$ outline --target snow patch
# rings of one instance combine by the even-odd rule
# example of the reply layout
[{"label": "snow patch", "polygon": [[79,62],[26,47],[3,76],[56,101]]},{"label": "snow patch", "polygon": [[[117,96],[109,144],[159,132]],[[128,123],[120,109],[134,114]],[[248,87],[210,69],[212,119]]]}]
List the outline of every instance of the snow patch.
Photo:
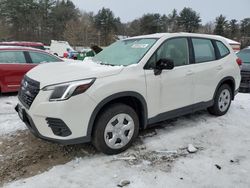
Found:
[{"label": "snow patch", "polygon": [[26,127],[23,122],[22,122],[18,116],[18,115],[14,109],[17,103],[17,97],[15,96],[7,96],[3,95],[5,96],[0,96],[0,136],[3,136],[7,134],[14,134],[16,131],[21,130],[25,130],[26,128]]}]

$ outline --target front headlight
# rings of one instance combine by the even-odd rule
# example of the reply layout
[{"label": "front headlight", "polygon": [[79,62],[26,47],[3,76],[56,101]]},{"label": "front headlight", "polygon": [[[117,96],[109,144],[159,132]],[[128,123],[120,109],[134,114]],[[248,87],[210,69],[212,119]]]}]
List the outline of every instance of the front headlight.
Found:
[{"label": "front headlight", "polygon": [[66,100],[73,96],[83,93],[94,83],[95,79],[85,79],[87,80],[82,80],[70,82],[53,85],[47,86],[42,89],[44,91],[46,91],[53,90],[53,91],[49,99],[49,101],[61,101]]}]

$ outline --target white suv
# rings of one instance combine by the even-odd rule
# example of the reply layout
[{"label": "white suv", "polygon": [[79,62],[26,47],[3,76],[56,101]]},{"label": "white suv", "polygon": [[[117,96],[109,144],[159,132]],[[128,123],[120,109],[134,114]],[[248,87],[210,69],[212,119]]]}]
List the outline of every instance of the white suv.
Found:
[{"label": "white suv", "polygon": [[19,92],[19,103],[16,108],[21,118],[35,135],[46,140],[67,144],[83,143],[91,141],[97,149],[107,154],[117,154],[128,148],[137,136],[140,129],[144,129],[157,122],[207,108],[209,112],[215,115],[223,115],[227,112],[234,97],[238,90],[240,82],[240,74],[239,61],[232,49],[221,36],[183,33],[165,33],[134,37],[117,42],[106,48],[94,58],[80,63],[58,63],[38,66],[26,74]]}]

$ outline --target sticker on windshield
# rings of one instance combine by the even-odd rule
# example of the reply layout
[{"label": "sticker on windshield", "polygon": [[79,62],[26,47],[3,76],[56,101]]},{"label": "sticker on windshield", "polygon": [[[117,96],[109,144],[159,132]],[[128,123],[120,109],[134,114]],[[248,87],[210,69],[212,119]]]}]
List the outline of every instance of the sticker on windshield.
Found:
[{"label": "sticker on windshield", "polygon": [[148,44],[134,44],[130,47],[135,48],[147,48],[148,46]]}]

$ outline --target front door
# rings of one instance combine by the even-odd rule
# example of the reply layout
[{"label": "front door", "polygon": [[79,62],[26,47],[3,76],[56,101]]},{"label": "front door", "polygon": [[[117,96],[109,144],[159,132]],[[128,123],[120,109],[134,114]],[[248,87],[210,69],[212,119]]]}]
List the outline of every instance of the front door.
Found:
[{"label": "front door", "polygon": [[[193,104],[193,90],[194,86],[193,81],[193,72],[192,68],[193,64],[189,64],[189,53],[188,40],[185,38],[172,38],[174,39],[169,39],[163,43],[155,53],[150,59],[146,66],[145,74],[146,74],[147,91],[147,95],[149,110],[151,106],[155,111],[149,111],[149,118],[152,118],[164,113],[183,108]],[[153,70],[157,61],[166,58],[173,60],[175,66],[173,70],[163,70],[160,75],[154,75]]]}]

